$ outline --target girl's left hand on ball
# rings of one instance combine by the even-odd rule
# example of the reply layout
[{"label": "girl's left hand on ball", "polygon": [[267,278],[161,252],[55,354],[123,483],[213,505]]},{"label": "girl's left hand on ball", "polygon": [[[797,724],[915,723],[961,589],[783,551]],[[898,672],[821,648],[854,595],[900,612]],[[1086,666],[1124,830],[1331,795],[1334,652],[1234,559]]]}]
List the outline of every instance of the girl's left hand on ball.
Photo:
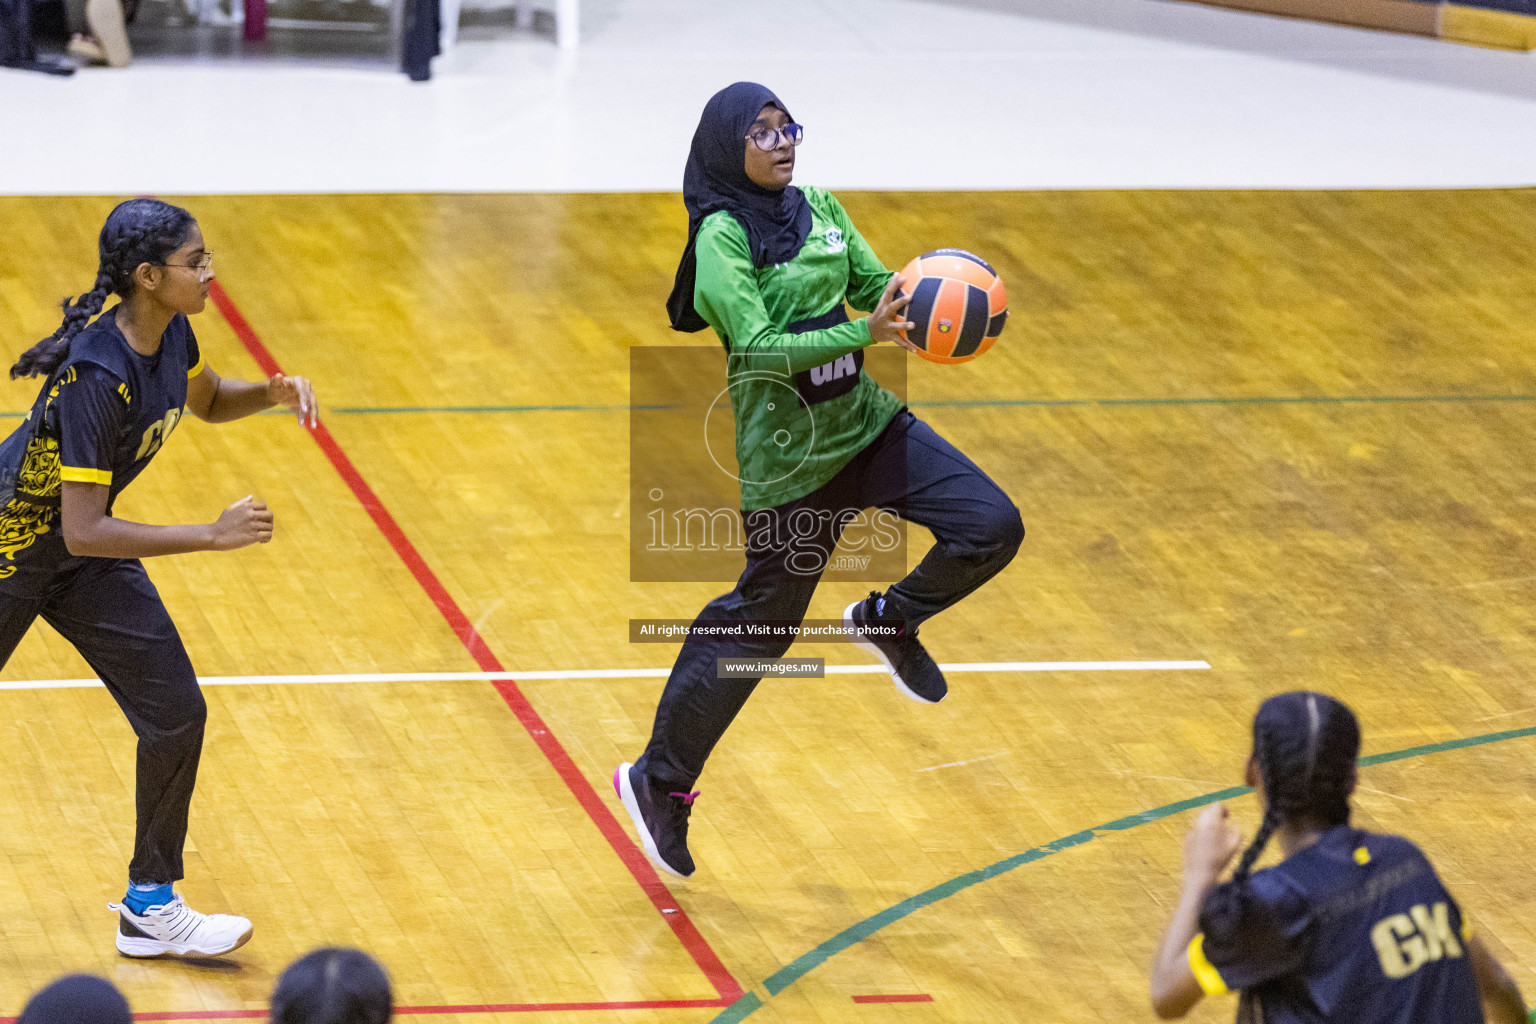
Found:
[{"label": "girl's left hand on ball", "polygon": [[299,423],[312,428],[318,424],[318,406],[312,386],[305,377],[289,377],[279,374],[269,379],[267,386],[269,399],[276,405],[280,405],[296,411]]}]

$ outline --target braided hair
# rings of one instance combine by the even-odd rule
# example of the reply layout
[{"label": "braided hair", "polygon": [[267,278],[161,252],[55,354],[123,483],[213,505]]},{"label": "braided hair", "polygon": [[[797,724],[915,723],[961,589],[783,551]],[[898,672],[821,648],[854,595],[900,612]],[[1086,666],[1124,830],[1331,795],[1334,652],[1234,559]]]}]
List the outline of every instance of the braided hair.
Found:
[{"label": "braided hair", "polygon": [[1354,788],[1356,760],[1360,745],[1359,725],[1351,709],[1333,697],[1310,691],[1293,691],[1272,696],[1261,705],[1253,723],[1253,754],[1265,798],[1265,814],[1255,837],[1240,858],[1230,882],[1211,891],[1203,908],[1202,925],[1209,931],[1235,927],[1244,915],[1250,871],[1277,829],[1288,822],[1302,822],[1324,829],[1349,823],[1349,798]]},{"label": "braided hair", "polygon": [[63,322],[55,332],[23,353],[10,370],[11,379],[51,374],[68,356],[71,341],[102,309],[107,297],[114,292],[126,299],[134,291],[134,271],[143,263],[160,264],[186,242],[194,220],[186,210],[156,199],[140,198],[120,203],[109,215],[99,236],[99,266],[93,287],[72,302],[67,297],[62,304],[64,312]]},{"label": "braided hair", "polygon": [[367,954],[354,948],[319,948],[293,962],[280,977],[271,1000],[270,1021],[274,1024],[387,1024],[393,1013],[392,993],[388,977],[381,966]]}]

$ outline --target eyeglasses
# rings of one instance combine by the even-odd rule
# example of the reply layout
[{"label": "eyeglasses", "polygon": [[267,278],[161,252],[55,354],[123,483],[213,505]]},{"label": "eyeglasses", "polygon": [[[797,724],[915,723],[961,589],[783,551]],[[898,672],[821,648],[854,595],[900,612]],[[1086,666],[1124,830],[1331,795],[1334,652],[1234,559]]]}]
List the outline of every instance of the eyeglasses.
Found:
[{"label": "eyeglasses", "polygon": [[788,123],[781,129],[776,129],[769,127],[760,129],[746,136],[762,151],[771,151],[777,147],[781,136],[789,141],[792,146],[797,146],[803,141],[805,129],[802,125],[794,123]]},{"label": "eyeglasses", "polygon": [[213,252],[205,252],[196,264],[181,264],[167,263],[153,264],[159,266],[198,270],[201,278],[205,275],[210,275],[213,259]]}]

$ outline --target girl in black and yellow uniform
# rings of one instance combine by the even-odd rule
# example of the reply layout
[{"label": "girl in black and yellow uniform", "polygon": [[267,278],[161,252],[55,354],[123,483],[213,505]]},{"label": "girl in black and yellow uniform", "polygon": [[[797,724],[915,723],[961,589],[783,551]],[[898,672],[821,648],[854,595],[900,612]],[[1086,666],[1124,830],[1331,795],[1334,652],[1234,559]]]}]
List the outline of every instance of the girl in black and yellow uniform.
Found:
[{"label": "girl in black and yellow uniform", "polygon": [[[0,665],[6,660],[39,615],[72,643],[102,679],[138,735],[137,826],[127,894],[119,910],[117,948],[127,956],[205,956],[225,953],[249,941],[253,925],[241,916],[197,914],[175,894],[207,711],[186,651],[139,559],[146,556],[238,548],[271,540],[274,519],[262,501],[247,498],[230,506],[210,525],[149,526],[112,517],[113,500],[142,471],[171,434],[185,409],[210,422],[226,422],[282,404],[313,424],[316,405],[306,380],[279,376],[258,384],[220,378],[203,360],[186,316],[203,310],[213,274],[200,228],[188,212],[158,200],[136,198],[113,209],[99,237],[100,264],[94,288],[67,307],[62,327],[21,356],[10,376],[47,378],[24,424],[0,445]],[[87,326],[113,292],[123,300]]]},{"label": "girl in black and yellow uniform", "polygon": [[[1483,1024],[1523,1024],[1527,1014],[1519,989],[1470,926],[1423,852],[1407,838],[1355,829],[1349,822],[1360,743],[1359,723],[1346,705],[1322,693],[1298,691],[1272,696],[1261,705],[1253,723],[1253,750],[1246,767],[1246,783],[1257,791],[1265,816],[1228,882],[1216,880],[1242,844],[1221,803],[1204,809],[1185,842],[1184,891],[1153,966],[1150,991],[1154,1010],[1161,1019],[1180,1018],[1204,996],[1239,991],[1238,1024]],[[1271,838],[1279,839],[1283,860],[1256,873],[1251,869]]]}]

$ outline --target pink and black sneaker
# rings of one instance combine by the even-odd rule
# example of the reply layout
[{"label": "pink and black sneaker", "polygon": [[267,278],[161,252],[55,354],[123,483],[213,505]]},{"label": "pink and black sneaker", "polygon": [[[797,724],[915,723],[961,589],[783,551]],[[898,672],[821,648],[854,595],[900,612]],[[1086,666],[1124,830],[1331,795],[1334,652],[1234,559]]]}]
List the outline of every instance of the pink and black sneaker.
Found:
[{"label": "pink and black sneaker", "polygon": [[652,780],[626,761],[615,772],[613,780],[615,790],[634,823],[647,856],[657,867],[676,877],[687,878],[694,874],[695,866],[687,847],[688,820],[697,792],[662,792],[654,787]]}]

